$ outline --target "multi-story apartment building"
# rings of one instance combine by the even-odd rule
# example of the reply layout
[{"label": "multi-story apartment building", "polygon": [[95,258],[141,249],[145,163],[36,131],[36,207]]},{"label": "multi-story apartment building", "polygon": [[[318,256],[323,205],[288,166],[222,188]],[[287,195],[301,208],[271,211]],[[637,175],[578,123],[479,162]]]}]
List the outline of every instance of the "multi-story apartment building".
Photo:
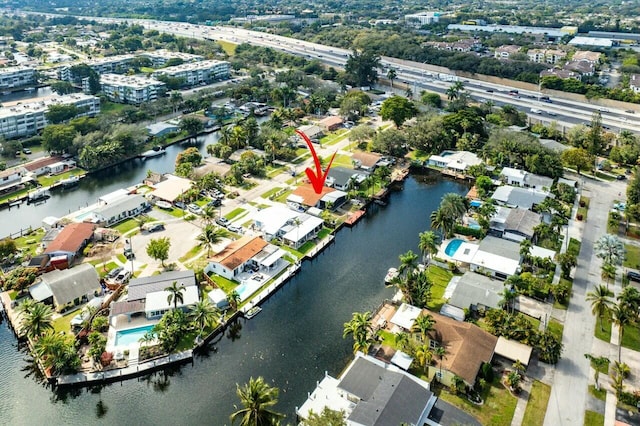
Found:
[{"label": "multi-story apartment building", "polygon": [[419,27],[419,26],[428,25],[439,22],[439,20],[441,13],[439,12],[418,12],[420,13],[410,14],[404,16],[406,24]]},{"label": "multi-story apartment building", "polygon": [[519,52],[521,48],[521,46],[513,45],[504,45],[497,47],[494,51],[494,57],[500,59],[508,59],[514,54]]},{"label": "multi-story apartment building", "polygon": [[[133,55],[119,55],[108,57],[95,59],[86,62],[86,64],[99,74],[112,73],[126,73],[129,69],[129,64],[135,56]],[[65,81],[71,81],[73,77],[70,66],[62,66],[57,69],[57,79]]]},{"label": "multi-story apartment building", "polygon": [[14,67],[11,67],[0,69],[0,90],[23,87],[36,84],[36,77],[35,68],[33,68],[22,66],[18,66]]},{"label": "multi-story apartment building", "polygon": [[220,80],[229,78],[230,72],[230,63],[226,61],[211,60],[199,61],[201,62],[188,63],[176,66],[164,68],[153,73],[153,77],[163,76],[161,75],[177,78],[184,78],[184,86],[192,86],[203,83],[208,83],[216,80]]},{"label": "multi-story apartment building", "polygon": [[96,116],[100,111],[100,101],[98,97],[82,94],[71,94],[69,95],[57,96],[33,102],[13,105],[0,108],[0,134],[6,138],[14,138],[32,135],[43,129],[48,123],[46,119],[45,114],[51,105],[76,105],[80,111],[79,116]]},{"label": "multi-story apartment building", "polygon": [[171,51],[164,49],[159,49],[161,50],[150,51],[140,54],[140,56],[150,58],[153,67],[158,68],[166,65],[167,62],[172,59],[181,59],[185,63],[201,61],[205,58],[200,55],[191,54],[187,53]]},{"label": "multi-story apartment building", "polygon": [[562,60],[566,58],[567,55],[565,51],[554,49],[530,49],[527,53],[529,60],[538,63],[544,63],[555,64]]},{"label": "multi-story apartment building", "polygon": [[[153,78],[134,76],[129,76],[114,74],[105,74],[100,76],[101,91],[108,99],[114,102],[138,105],[145,102],[153,101],[164,95],[166,88],[166,84]],[[88,85],[88,81],[83,81],[83,90]]]}]

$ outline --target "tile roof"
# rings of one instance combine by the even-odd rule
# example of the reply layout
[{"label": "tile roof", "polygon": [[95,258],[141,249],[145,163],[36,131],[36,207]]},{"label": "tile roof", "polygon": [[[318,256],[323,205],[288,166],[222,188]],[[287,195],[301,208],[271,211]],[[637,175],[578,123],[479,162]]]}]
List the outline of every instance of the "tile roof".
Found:
[{"label": "tile roof", "polygon": [[89,223],[74,223],[66,226],[63,229],[58,235],[47,247],[45,252],[50,253],[60,251],[75,253],[79,250],[84,242],[92,237],[96,225]]},{"label": "tile roof", "polygon": [[26,164],[23,166],[27,171],[31,172],[55,163],[63,161],[63,157],[50,156],[52,157],[47,157],[36,160]]},{"label": "tile roof", "polygon": [[244,236],[238,240],[232,242],[221,251],[212,257],[209,261],[221,264],[228,269],[233,270],[250,259],[262,250],[268,243],[260,237],[252,236]]},{"label": "tile roof", "polygon": [[373,167],[382,157],[381,155],[373,153],[363,152],[357,152],[353,154],[352,158],[359,161],[363,166],[368,167]]},{"label": "tile roof", "polygon": [[331,192],[335,191],[335,189],[328,187],[324,186],[321,193],[319,194],[316,193],[311,184],[304,184],[293,190],[292,195],[300,196],[303,200],[303,204],[311,207],[315,206],[320,200],[323,196]]}]

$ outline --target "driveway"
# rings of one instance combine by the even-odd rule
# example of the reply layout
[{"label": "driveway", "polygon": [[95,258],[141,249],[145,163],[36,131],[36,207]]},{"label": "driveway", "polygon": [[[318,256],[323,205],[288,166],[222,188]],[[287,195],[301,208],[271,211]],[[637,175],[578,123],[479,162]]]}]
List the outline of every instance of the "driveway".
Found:
[{"label": "driveway", "polygon": [[429,416],[429,419],[434,421],[443,426],[481,426],[481,423],[469,414],[440,399],[438,399]]}]

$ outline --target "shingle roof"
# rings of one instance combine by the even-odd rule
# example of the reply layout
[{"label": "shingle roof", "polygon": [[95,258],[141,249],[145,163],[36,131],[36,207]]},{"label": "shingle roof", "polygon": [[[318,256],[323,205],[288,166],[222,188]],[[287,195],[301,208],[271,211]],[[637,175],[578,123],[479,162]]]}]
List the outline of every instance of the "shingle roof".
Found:
[{"label": "shingle roof", "polygon": [[541,217],[539,214],[523,208],[515,208],[510,211],[505,222],[505,230],[514,230],[529,236],[533,236],[535,226],[541,223]]},{"label": "shingle roof", "polygon": [[475,325],[467,322],[461,322],[425,309],[425,314],[431,314],[436,321],[431,336],[446,349],[446,355],[442,360],[437,359],[438,364],[442,364],[443,368],[459,376],[468,384],[473,385],[482,363],[491,361],[498,338],[494,336]]},{"label": "shingle roof", "polygon": [[480,304],[492,308],[498,308],[500,300],[502,299],[501,293],[504,287],[504,282],[490,278],[484,275],[471,272],[466,272],[459,280],[449,300],[448,304],[464,309],[468,309],[471,305]]},{"label": "shingle roof", "polygon": [[147,293],[162,291],[171,285],[174,281],[187,287],[194,286],[196,285],[196,281],[194,271],[190,270],[184,271],[172,271],[157,275],[134,279],[129,282],[127,300],[132,301],[144,299],[146,298]]},{"label": "shingle roof", "polygon": [[232,242],[220,252],[213,256],[210,260],[212,262],[219,263],[228,269],[233,270],[250,259],[262,250],[268,243],[260,237],[250,236],[244,236],[240,239]]},{"label": "shingle roof", "polygon": [[65,226],[63,229],[53,241],[47,246],[46,253],[50,253],[60,251],[75,253],[80,249],[85,240],[89,240],[92,236],[96,225],[89,223],[75,223]]},{"label": "shingle roof", "polygon": [[359,161],[363,166],[367,167],[371,167],[375,165],[382,157],[381,155],[373,153],[363,152],[357,152],[353,154],[352,158]]},{"label": "shingle roof", "polygon": [[42,280],[50,289],[57,305],[64,305],[71,302],[77,298],[79,298],[100,288],[99,277],[97,272],[94,266],[90,264],[82,264],[73,268],[64,270],[55,270],[42,275]]}]

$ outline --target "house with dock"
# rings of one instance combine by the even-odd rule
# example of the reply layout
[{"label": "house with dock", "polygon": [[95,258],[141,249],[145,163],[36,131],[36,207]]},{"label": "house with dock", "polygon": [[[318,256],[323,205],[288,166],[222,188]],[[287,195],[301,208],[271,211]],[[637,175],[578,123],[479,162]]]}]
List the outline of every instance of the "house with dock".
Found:
[{"label": "house with dock", "polygon": [[533,206],[541,204],[547,197],[554,197],[554,195],[548,192],[532,188],[525,188],[507,185],[502,185],[495,190],[491,197],[499,205],[515,208],[519,207],[526,209],[532,209]]},{"label": "house with dock", "polygon": [[356,170],[338,166],[330,168],[326,181],[326,185],[341,191],[347,191],[351,188],[356,188],[368,178],[369,173],[361,170]]},{"label": "house with dock", "polygon": [[93,223],[73,223],[65,226],[47,246],[44,252],[53,256],[65,256],[69,265],[73,264],[76,259],[82,256],[83,250],[94,237],[94,231],[96,227]]},{"label": "house with dock", "polygon": [[314,240],[322,229],[324,221],[321,218],[305,213],[298,212],[283,206],[276,205],[259,211],[255,214],[253,228],[261,232],[266,241],[270,241],[276,239],[291,247],[298,248],[307,241]]},{"label": "house with dock", "polygon": [[464,178],[468,177],[467,170],[472,166],[482,164],[482,160],[474,153],[466,151],[450,151],[443,151],[440,155],[431,155],[427,161],[427,166],[431,166],[440,169],[442,174],[460,178]]},{"label": "house with dock", "polygon": [[[12,167],[2,171],[0,171],[0,194],[7,193],[17,190],[19,187],[25,183],[25,178],[28,172],[23,166],[19,166],[15,167]],[[31,180],[30,178],[26,178],[26,181]]]},{"label": "house with dock", "polygon": [[310,208],[314,207],[320,209],[330,208],[331,210],[335,210],[344,204],[347,201],[348,193],[326,186],[323,187],[320,194],[316,193],[311,184],[304,184],[295,189],[287,198],[286,201],[288,207],[297,211],[306,211]]},{"label": "house with dock", "polygon": [[551,189],[554,180],[552,178],[531,173],[524,170],[508,167],[504,167],[500,173],[500,177],[504,180],[507,185],[523,187],[524,188],[531,188],[547,192]]},{"label": "house with dock", "polygon": [[274,270],[281,267],[286,261],[283,259],[286,253],[278,247],[257,236],[246,235],[239,239],[231,242],[222,250],[210,258],[208,263],[204,270],[208,274],[214,273],[230,280],[240,281],[240,276],[245,272],[257,272],[263,270],[267,271]]},{"label": "house with dock", "polygon": [[54,270],[41,275],[40,281],[28,288],[29,293],[34,300],[52,305],[58,311],[63,311],[66,307],[78,305],[84,303],[93,298],[101,289],[100,280],[97,271],[93,265],[86,263],[77,266],[73,268],[62,270]]}]

